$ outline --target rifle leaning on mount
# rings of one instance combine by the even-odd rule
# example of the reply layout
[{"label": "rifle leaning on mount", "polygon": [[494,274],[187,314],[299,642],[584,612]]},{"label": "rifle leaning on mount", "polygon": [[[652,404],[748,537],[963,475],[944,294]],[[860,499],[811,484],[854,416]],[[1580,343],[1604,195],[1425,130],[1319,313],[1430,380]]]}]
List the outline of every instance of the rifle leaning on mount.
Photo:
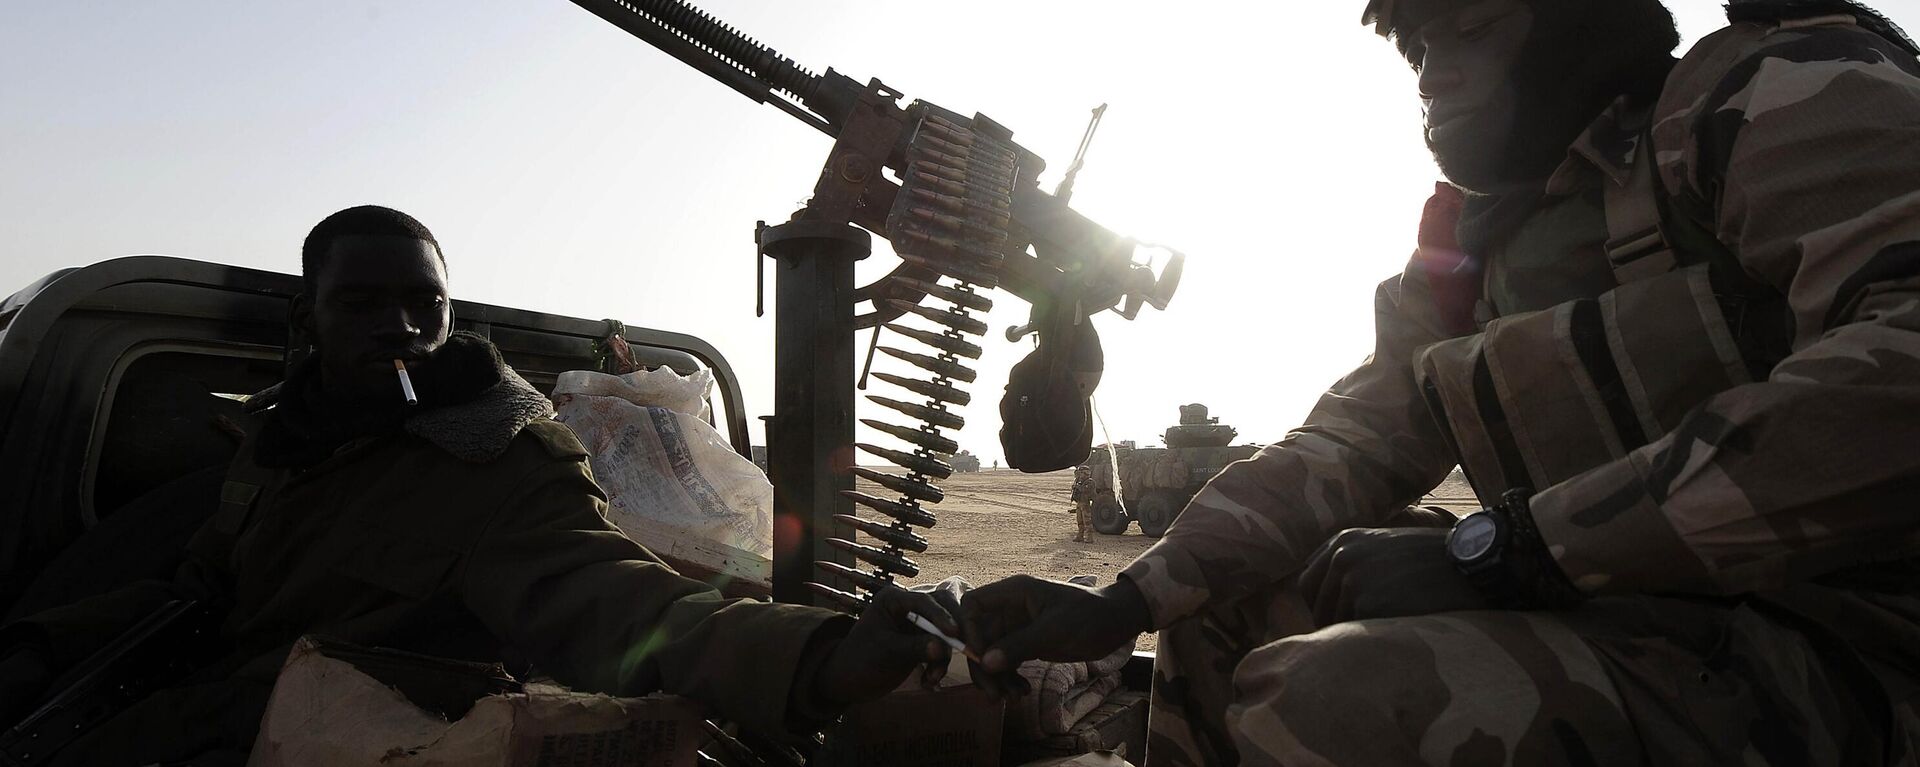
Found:
[{"label": "rifle leaning on mount", "polygon": [[0,765],[7,767],[34,767],[45,763],[76,738],[158,690],[187,676],[212,656],[217,644],[211,640],[216,628],[213,613],[201,602],[177,599],[163,605],[57,680],[49,689],[55,692],[22,721],[0,734]]},{"label": "rifle leaning on mount", "polygon": [[[991,309],[992,301],[977,288],[1002,288],[1033,305],[1029,323],[1008,331],[1008,341],[1037,334],[1038,348],[1015,367],[1001,405],[1003,444],[1010,468],[1045,472],[1084,461],[1092,440],[1090,398],[1104,365],[1090,316],[1110,309],[1130,320],[1147,304],[1164,310],[1178,284],[1185,256],[1174,251],[1159,274],[1135,259],[1142,244],[1104,228],[1068,207],[1073,180],[1105,106],[1096,109],[1071,170],[1051,195],[1038,187],[1044,161],[1012,140],[1012,131],[983,115],[966,116],[920,100],[901,107],[901,94],[875,79],[864,85],[831,69],[817,75],[680,0],[571,0],[577,5],[756,101],[773,105],[835,139],[810,201],[786,224],[757,230],[758,255],[779,258],[783,274],[827,274],[802,265],[817,251],[864,257],[869,241],[847,224],[886,238],[903,261],[884,278],[851,291],[851,323],[836,317],[846,302],[838,283],[815,277],[818,300],[796,311],[790,336],[784,310],[776,325],[776,375],[782,382],[769,438],[778,530],[786,513],[809,518],[794,526],[797,555],[816,558],[810,531],[836,521],[877,539],[885,548],[834,538],[821,541],[875,567],[870,573],[826,561],[820,566],[839,581],[872,593],[919,571],[906,552],[926,551],[928,541],[913,529],[934,524],[930,509],[945,493],[931,482],[949,477],[958,443],[939,432],[965,425],[957,410],[972,398],[962,387],[977,376],[961,359],[977,359],[983,350],[966,336],[983,336],[988,326],[968,313]],[[822,467],[852,439],[850,388],[818,370],[840,367],[839,343],[854,330],[875,329],[868,366],[876,349],[932,374],[930,380],[874,372],[878,379],[925,398],[923,405],[878,396],[869,399],[921,422],[913,427],[862,419],[862,423],[913,445],[913,453],[861,444],[857,448],[906,469],[905,476],[852,467],[852,473],[898,494],[897,500],[844,490],[851,501],[891,518],[890,524],[834,512],[835,494],[820,489],[847,481]],[[881,326],[939,352],[929,356],[878,345]],[[855,611],[864,604],[857,595],[809,581],[814,592]],[[775,599],[796,600],[784,586],[795,574],[774,562]],[[783,344],[815,354],[781,371]],[[892,323],[909,312],[941,327],[934,332]],[[927,297],[949,302],[951,309],[919,305]]]}]

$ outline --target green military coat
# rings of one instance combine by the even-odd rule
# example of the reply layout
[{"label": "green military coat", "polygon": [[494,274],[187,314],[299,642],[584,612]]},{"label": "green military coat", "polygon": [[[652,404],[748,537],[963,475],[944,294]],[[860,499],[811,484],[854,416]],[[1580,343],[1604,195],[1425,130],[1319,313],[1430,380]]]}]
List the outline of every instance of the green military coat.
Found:
[{"label": "green military coat", "polygon": [[709,585],[680,576],[605,520],[605,498],[590,474],[586,451],[566,427],[551,420],[545,398],[504,368],[501,382],[472,401],[414,415],[397,432],[351,441],[306,470],[262,468],[255,461],[257,438],[244,445],[224,491],[222,507],[190,543],[190,559],[174,583],[148,582],[35,616],[8,630],[37,633],[59,665],[74,664],[167,599],[194,596],[232,604],[220,633],[234,648],[226,659],[184,686],[156,694],[62,754],[63,764],[106,764],[247,751],[279,665],[292,641],[307,633],[455,658],[530,663],[573,688],[629,695],[665,690],[709,704],[719,715],[767,733],[806,719],[790,711],[796,677],[808,684],[809,642],[837,614],[813,608],[725,599]]}]

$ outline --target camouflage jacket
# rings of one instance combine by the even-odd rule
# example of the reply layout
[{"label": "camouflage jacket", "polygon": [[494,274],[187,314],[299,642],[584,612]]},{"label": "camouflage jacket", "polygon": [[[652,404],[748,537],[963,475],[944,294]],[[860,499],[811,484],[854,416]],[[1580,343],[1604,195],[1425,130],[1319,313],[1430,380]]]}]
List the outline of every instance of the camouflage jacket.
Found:
[{"label": "camouflage jacket", "polygon": [[[1920,552],[1920,518],[1909,513],[1920,483],[1920,306],[1920,68],[1911,52],[1841,16],[1780,23],[1738,22],[1698,43],[1672,72],[1650,126],[1651,153],[1659,182],[1676,207],[1704,212],[1705,224],[1751,277],[1784,295],[1792,317],[1785,357],[1750,381],[1692,403],[1673,429],[1648,434],[1648,443],[1539,491],[1531,505],[1554,556],[1580,587],[1594,593],[1772,594],[1802,607],[1850,638],[1881,645],[1920,670],[1920,578],[1911,564]],[[1300,428],[1210,481],[1164,538],[1123,572],[1143,590],[1157,627],[1288,576],[1335,530],[1376,525],[1438,484],[1456,457],[1417,389],[1413,360],[1428,346],[1476,331],[1459,321],[1460,287],[1447,281],[1460,254],[1435,251],[1425,230],[1421,247],[1404,272],[1376,292],[1377,346],[1368,361],[1333,386]],[[1604,258],[1605,225],[1593,191],[1629,171],[1604,134],[1618,131],[1621,115],[1612,109],[1576,144],[1538,212],[1491,255],[1485,282],[1472,288],[1498,311],[1536,310],[1610,289],[1579,278],[1581,259]],[[1839,592],[1821,587],[1877,561],[1884,566]]]}]

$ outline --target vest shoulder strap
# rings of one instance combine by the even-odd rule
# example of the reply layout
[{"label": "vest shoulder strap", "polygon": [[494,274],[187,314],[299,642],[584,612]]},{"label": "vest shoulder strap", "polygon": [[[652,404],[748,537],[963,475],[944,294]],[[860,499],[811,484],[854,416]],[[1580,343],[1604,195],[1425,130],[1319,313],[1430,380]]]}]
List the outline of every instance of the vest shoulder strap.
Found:
[{"label": "vest shoulder strap", "polygon": [[1653,162],[1650,136],[1644,133],[1636,139],[1630,175],[1623,184],[1603,179],[1605,219],[1607,228],[1606,255],[1618,284],[1626,284],[1675,270],[1681,259],[1669,241],[1664,226],[1663,204],[1665,196],[1658,193],[1659,182]]},{"label": "vest shoulder strap", "polygon": [[1625,284],[1696,264],[1711,264],[1716,273],[1737,274],[1743,272],[1735,255],[1706,224],[1678,207],[1659,179],[1655,165],[1651,134],[1644,132],[1637,137],[1631,173],[1624,185],[1605,181],[1604,202],[1608,237],[1604,248],[1618,284]]}]

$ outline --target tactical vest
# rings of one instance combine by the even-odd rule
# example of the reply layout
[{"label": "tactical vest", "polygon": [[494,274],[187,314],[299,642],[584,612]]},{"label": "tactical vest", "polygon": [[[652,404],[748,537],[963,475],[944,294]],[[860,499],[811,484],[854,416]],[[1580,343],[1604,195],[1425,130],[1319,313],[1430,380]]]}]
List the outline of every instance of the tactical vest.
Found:
[{"label": "tactical vest", "polygon": [[1510,487],[1545,488],[1621,457],[1674,429],[1688,412],[1713,394],[1762,378],[1785,353],[1789,315],[1779,293],[1746,274],[1734,256],[1696,216],[1674,209],[1656,175],[1650,137],[1643,131],[1633,152],[1633,171],[1624,184],[1602,176],[1607,234],[1606,256],[1617,286],[1597,297],[1574,300],[1545,309],[1491,318],[1478,333],[1429,345],[1416,353],[1415,373],[1430,410],[1451,439],[1461,467],[1482,502],[1493,503]]}]

